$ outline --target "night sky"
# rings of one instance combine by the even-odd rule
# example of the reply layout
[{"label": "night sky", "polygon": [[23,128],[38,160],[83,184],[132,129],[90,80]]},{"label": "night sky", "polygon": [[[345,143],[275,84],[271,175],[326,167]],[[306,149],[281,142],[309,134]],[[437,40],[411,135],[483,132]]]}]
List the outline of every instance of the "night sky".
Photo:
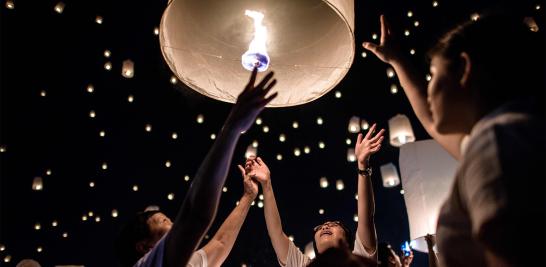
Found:
[{"label": "night sky", "polygon": [[[1,26],[0,127],[0,266],[15,266],[21,259],[32,258],[47,266],[72,264],[90,266],[118,266],[113,251],[113,241],[124,222],[132,215],[150,205],[156,205],[170,217],[174,217],[201,162],[214,141],[211,135],[218,133],[232,105],[202,96],[175,79],[161,54],[158,35],[154,34],[168,1],[93,0],[65,1],[62,13],[54,11],[58,1],[2,1],[0,12]],[[257,141],[259,154],[269,166],[284,229],[301,249],[312,239],[312,227],[328,219],[342,220],[355,231],[356,199],[356,162],[347,162],[347,148],[354,148],[355,134],[348,131],[349,118],[356,116],[387,130],[389,118],[402,113],[409,116],[417,141],[430,138],[416,119],[396,77],[387,77],[388,66],[371,54],[363,55],[362,41],[371,41],[374,34],[379,38],[379,14],[386,14],[400,37],[401,44],[410,56],[418,69],[427,70],[426,51],[442,33],[487,7],[499,5],[498,1],[423,1],[391,0],[381,1],[355,0],[355,59],[349,72],[337,87],[315,101],[295,107],[267,109],[259,116],[261,120],[242,136],[237,147],[215,222],[209,232],[211,237],[242,195],[242,180],[235,164],[243,164],[246,147]],[[379,241],[389,242],[396,248],[410,236],[401,186],[386,189],[382,185],[379,166],[391,162],[398,166],[398,148],[389,145],[387,137],[381,151],[372,158],[374,188],[376,200],[376,224]],[[251,209],[225,266],[278,266],[266,229],[262,208],[255,205]],[[519,1],[511,7],[535,18],[542,34],[544,27],[544,1]],[[128,79],[121,75],[122,62],[128,59],[134,62],[135,77]],[[417,253],[413,266],[427,266],[426,254]],[[40,176],[44,184],[42,190],[32,190],[33,180]],[[329,186],[321,189],[319,181],[322,176],[328,178]],[[344,190],[336,190],[336,180],[344,181]],[[281,133],[286,137],[284,143],[279,140]],[[96,22],[98,15],[103,19],[101,24]],[[392,86],[397,86],[398,92],[392,92]]]}]

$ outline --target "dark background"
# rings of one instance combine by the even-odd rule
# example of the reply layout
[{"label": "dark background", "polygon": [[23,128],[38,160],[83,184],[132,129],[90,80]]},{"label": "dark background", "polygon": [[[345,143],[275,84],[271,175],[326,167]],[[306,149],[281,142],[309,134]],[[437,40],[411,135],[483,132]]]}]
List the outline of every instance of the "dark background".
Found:
[{"label": "dark background", "polygon": [[[23,258],[32,258],[47,266],[62,264],[79,264],[89,266],[117,266],[111,247],[117,232],[128,217],[150,205],[156,205],[173,218],[190,184],[182,178],[188,174],[191,180],[213,141],[209,135],[218,132],[231,105],[201,96],[180,83],[170,84],[171,72],[161,56],[158,38],[153,32],[168,1],[104,1],[67,1],[63,14],[54,13],[55,1],[15,1],[15,10],[7,9],[3,0],[1,5],[0,144],[3,151],[0,156],[0,266],[13,266]],[[402,45],[417,52],[412,58],[418,67],[426,70],[425,52],[443,32],[487,7],[499,5],[499,1],[439,1],[435,8],[430,1],[387,0],[383,1],[355,0],[356,51],[352,68],[342,82],[333,90],[319,99],[301,106],[265,110],[260,116],[264,124],[253,126],[240,140],[222,198],[216,222],[210,230],[211,237],[242,195],[241,177],[234,164],[243,162],[246,147],[256,139],[259,143],[258,152],[270,167],[285,232],[293,236],[297,245],[302,248],[311,240],[311,228],[327,219],[340,219],[356,229],[353,217],[356,212],[356,182],[355,163],[346,162],[347,138],[354,142],[356,135],[346,131],[350,117],[356,115],[387,129],[388,119],[401,112],[410,118],[417,140],[429,138],[416,119],[403,92],[391,94],[390,86],[399,82],[386,76],[386,66],[370,53],[364,58],[360,44],[379,31],[379,14],[386,14],[401,36]],[[398,149],[385,142],[383,148],[372,160],[374,171],[373,179],[376,202],[376,223],[379,240],[389,242],[396,248],[410,236],[401,187],[382,188],[379,166],[391,162],[398,165]],[[267,234],[262,209],[253,206],[225,266],[277,266],[276,259]],[[545,2],[536,0],[510,3],[510,7],[535,18],[543,35]],[[120,75],[122,62],[126,58],[135,62],[135,78],[127,79]],[[38,176],[43,178],[44,190],[32,191],[32,180]],[[427,266],[426,254],[417,253],[413,266]],[[319,187],[319,178],[328,177],[331,186],[325,189]],[[345,182],[345,190],[334,189],[337,178]],[[94,22],[98,14],[104,18],[102,26]],[[204,124],[198,124],[195,117],[204,114]],[[113,70],[108,71],[102,66],[110,60]],[[277,139],[282,132],[287,136],[283,144]],[[85,91],[89,83],[94,86],[93,94]],[[105,49],[112,51],[110,59],[103,56]],[[293,151],[297,146],[302,152],[297,158]],[[95,119],[88,116],[91,109],[97,113]],[[261,130],[265,124],[271,129],[267,134]],[[318,149],[320,140],[326,144],[326,149]],[[118,218],[111,215],[113,208],[119,212]],[[294,121],[299,122],[299,129],[291,128]],[[316,123],[317,117],[323,118],[323,126]],[[134,96],[134,103],[127,102],[128,95]],[[172,132],[178,133],[178,140],[171,139]],[[175,193],[173,201],[166,198],[169,193]],[[403,36],[404,28],[412,33],[407,37]],[[305,145],[312,151],[308,154],[303,153]],[[337,90],[343,94],[341,98],[334,97]],[[144,131],[147,124],[152,126],[151,132]],[[3,261],[8,255],[12,258],[9,264]],[[173,164],[169,169],[164,165],[167,160]],[[133,192],[132,186],[137,184],[140,190]],[[283,160],[277,161],[276,154],[282,154]],[[105,137],[98,136],[101,130],[105,130]],[[103,162],[107,162],[107,170],[101,168]],[[421,24],[413,27],[415,19]],[[411,9],[413,17],[406,16]]]}]

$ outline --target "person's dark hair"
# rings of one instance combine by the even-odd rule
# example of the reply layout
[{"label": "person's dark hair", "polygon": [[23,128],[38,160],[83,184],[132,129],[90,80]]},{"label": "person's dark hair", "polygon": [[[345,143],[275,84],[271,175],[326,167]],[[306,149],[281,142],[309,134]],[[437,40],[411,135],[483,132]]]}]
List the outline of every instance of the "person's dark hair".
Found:
[{"label": "person's dark hair", "polygon": [[384,242],[380,242],[378,245],[378,267],[388,267],[389,265],[390,248],[391,249],[392,249],[391,245],[388,243]]},{"label": "person's dark hair", "polygon": [[[352,251],[354,247],[354,235],[350,229],[345,226],[342,222],[339,222],[339,226],[344,230],[345,236],[345,240],[346,238],[348,248]],[[318,251],[316,244],[316,239],[315,241],[314,235],[316,232],[317,231],[313,231],[313,248],[316,256],[317,255],[319,254]]]},{"label": "person's dark hair", "polygon": [[529,26],[524,21],[524,17],[513,15],[495,10],[487,14],[480,15],[479,19],[461,24],[445,34],[428,53],[429,60],[435,56],[442,56],[450,61],[449,69],[455,72],[460,66],[462,52],[466,52],[471,59],[472,69],[480,69],[480,77],[473,77],[477,83],[479,101],[485,105],[485,110],[490,110],[517,98],[525,98],[540,97],[541,102],[544,98],[544,90],[545,52],[543,34],[531,31]]},{"label": "person's dark hair", "polygon": [[156,210],[148,211],[139,212],[124,225],[115,243],[115,252],[120,261],[123,266],[133,266],[142,255],[136,250],[136,245],[137,243],[150,237],[150,229],[147,222],[149,218],[160,211]]},{"label": "person's dark hair", "polygon": [[335,247],[328,249],[323,253],[317,256],[307,267],[325,267],[329,266],[344,267],[376,267],[377,263],[373,260],[354,254],[347,250],[342,248]]}]

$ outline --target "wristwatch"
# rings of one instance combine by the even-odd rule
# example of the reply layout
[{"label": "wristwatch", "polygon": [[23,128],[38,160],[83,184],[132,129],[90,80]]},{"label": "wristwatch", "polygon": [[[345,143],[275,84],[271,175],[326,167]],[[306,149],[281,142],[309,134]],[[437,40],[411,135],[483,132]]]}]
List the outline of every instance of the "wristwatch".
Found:
[{"label": "wristwatch", "polygon": [[367,167],[363,170],[358,169],[358,174],[361,175],[365,176],[366,177],[371,177],[372,173],[372,169],[371,167]]}]

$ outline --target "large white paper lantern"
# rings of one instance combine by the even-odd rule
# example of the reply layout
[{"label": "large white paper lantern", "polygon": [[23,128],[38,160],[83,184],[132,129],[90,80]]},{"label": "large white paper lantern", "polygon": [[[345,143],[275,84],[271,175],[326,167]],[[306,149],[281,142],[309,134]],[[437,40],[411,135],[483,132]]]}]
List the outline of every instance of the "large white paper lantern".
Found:
[{"label": "large white paper lantern", "polygon": [[380,166],[380,170],[384,187],[389,188],[394,187],[400,184],[400,179],[395,165],[391,163],[390,163]]},{"label": "large white paper lantern", "polygon": [[407,143],[415,141],[415,137],[412,129],[411,124],[407,116],[399,114],[389,119],[388,125],[389,123],[389,128],[390,144],[394,146],[399,147]]},{"label": "large white paper lantern", "polygon": [[[353,61],[355,48],[354,31],[354,0],[232,0],[228,1],[208,0],[171,0],[162,17],[159,31],[161,51],[169,67],[178,78],[195,91],[215,99],[233,103],[249,79],[250,73],[242,64],[243,54],[253,49],[252,41],[257,38],[264,38],[266,51],[269,63],[269,69],[275,71],[278,83],[274,89],[280,93],[268,106],[273,107],[291,106],[306,103],[321,97],[337,85],[348,71]],[[263,17],[251,12],[260,12]]]},{"label": "large white paper lantern", "polygon": [[402,183],[409,222],[410,232],[410,237],[412,240],[412,247],[417,250],[423,252],[428,252],[426,242],[423,237],[428,234],[435,234],[439,211],[443,203],[448,196],[452,186],[456,169],[458,164],[456,160],[450,155],[434,140],[424,140],[405,145],[401,147],[400,152],[399,165],[402,178]]}]

